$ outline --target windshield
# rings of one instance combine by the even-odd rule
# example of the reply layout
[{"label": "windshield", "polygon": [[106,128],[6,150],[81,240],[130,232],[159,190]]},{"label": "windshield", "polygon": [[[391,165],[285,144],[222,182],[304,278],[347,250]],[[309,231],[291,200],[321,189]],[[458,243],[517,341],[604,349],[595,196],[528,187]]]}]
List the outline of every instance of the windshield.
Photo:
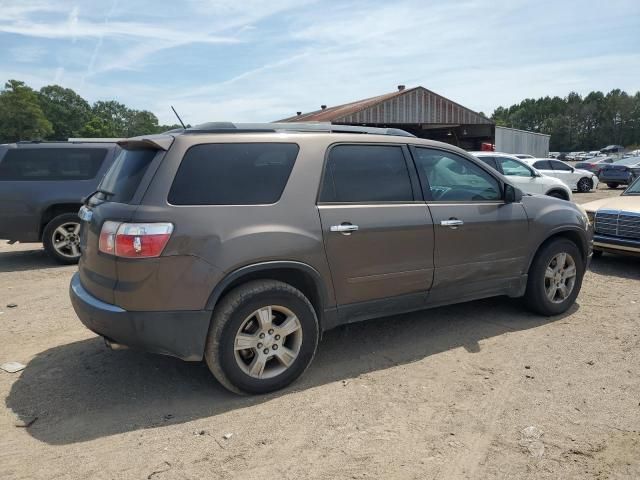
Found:
[{"label": "windshield", "polygon": [[640,195],[640,178],[639,176],[622,194],[623,195]]},{"label": "windshield", "polygon": [[149,149],[136,149],[132,150],[122,150],[105,176],[98,188],[110,194],[101,194],[105,200],[121,203],[127,203],[132,199],[149,165],[157,153],[157,150]]}]

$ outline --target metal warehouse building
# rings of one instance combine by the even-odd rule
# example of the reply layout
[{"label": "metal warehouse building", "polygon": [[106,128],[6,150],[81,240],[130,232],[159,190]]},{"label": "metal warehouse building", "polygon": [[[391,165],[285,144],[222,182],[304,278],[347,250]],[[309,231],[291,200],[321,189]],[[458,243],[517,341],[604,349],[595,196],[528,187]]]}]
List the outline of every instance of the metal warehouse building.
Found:
[{"label": "metal warehouse building", "polygon": [[[447,142],[468,150],[480,150],[483,143],[496,144],[496,126],[491,120],[476,112],[420,86],[408,89],[400,84],[395,92],[332,107],[322,105],[319,110],[308,113],[297,112],[295,116],[280,120],[280,122],[330,122],[334,124],[400,128],[420,137]],[[510,153],[530,153],[524,150]],[[500,137],[506,139],[508,135]]]},{"label": "metal warehouse building", "polygon": [[506,153],[523,153],[532,155],[538,157],[547,157],[549,150],[550,135],[497,126],[495,128],[495,150]]}]

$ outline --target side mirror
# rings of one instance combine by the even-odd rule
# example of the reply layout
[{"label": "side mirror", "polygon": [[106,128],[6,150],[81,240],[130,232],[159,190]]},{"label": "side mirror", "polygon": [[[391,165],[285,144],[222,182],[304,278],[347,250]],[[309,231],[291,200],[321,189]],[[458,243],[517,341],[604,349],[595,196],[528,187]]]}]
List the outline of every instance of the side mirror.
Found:
[{"label": "side mirror", "polygon": [[522,191],[509,184],[505,184],[504,191],[504,199],[506,203],[513,203],[520,202],[523,196]]}]

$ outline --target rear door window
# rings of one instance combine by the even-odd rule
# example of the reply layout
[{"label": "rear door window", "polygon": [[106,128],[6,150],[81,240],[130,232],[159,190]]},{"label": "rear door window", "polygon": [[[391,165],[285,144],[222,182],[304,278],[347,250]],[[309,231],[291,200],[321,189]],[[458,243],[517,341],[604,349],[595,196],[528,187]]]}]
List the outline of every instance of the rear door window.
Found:
[{"label": "rear door window", "polygon": [[29,181],[83,180],[87,180],[95,178],[106,156],[107,149],[97,148],[18,148],[14,149],[8,149],[6,154],[0,163],[0,180]]},{"label": "rear door window", "polygon": [[410,177],[403,151],[402,146],[374,145],[337,145],[330,150],[320,196],[320,202],[339,203],[361,203],[402,202],[414,200]]},{"label": "rear door window", "polygon": [[293,168],[299,149],[298,144],[288,143],[227,143],[223,144],[202,144],[191,147],[186,153],[177,172],[169,193],[168,202],[175,205],[237,205],[270,204],[277,202],[280,198]]},{"label": "rear door window", "polygon": [[553,170],[560,171],[571,171],[572,169],[570,166],[560,161],[552,161],[548,162],[552,165]]},{"label": "rear door window", "polygon": [[112,193],[107,199],[114,202],[121,203],[127,203],[131,201],[139,185],[151,162],[159,151],[152,149],[130,149],[121,151],[103,179],[99,188],[105,191]]}]

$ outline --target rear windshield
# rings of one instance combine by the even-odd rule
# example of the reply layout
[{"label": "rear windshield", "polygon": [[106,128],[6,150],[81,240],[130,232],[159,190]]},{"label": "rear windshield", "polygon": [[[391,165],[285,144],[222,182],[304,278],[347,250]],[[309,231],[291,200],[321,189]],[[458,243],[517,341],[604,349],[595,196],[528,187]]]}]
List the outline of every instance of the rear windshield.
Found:
[{"label": "rear windshield", "polygon": [[99,148],[18,148],[14,149],[8,149],[6,154],[0,162],[0,180],[29,181],[83,180],[93,179],[97,174],[107,153],[107,149]]},{"label": "rear windshield", "polygon": [[235,143],[233,144],[204,144],[191,147],[186,153],[177,172],[168,197],[169,204],[177,205],[231,205],[272,204],[279,200],[293,167],[299,149],[298,145],[289,143]]},{"label": "rear windshield", "polygon": [[158,151],[151,149],[135,149],[131,150],[122,150],[105,176],[100,185],[99,189],[113,193],[108,198],[109,201],[124,203],[130,202],[134,195],[148,167]]}]

